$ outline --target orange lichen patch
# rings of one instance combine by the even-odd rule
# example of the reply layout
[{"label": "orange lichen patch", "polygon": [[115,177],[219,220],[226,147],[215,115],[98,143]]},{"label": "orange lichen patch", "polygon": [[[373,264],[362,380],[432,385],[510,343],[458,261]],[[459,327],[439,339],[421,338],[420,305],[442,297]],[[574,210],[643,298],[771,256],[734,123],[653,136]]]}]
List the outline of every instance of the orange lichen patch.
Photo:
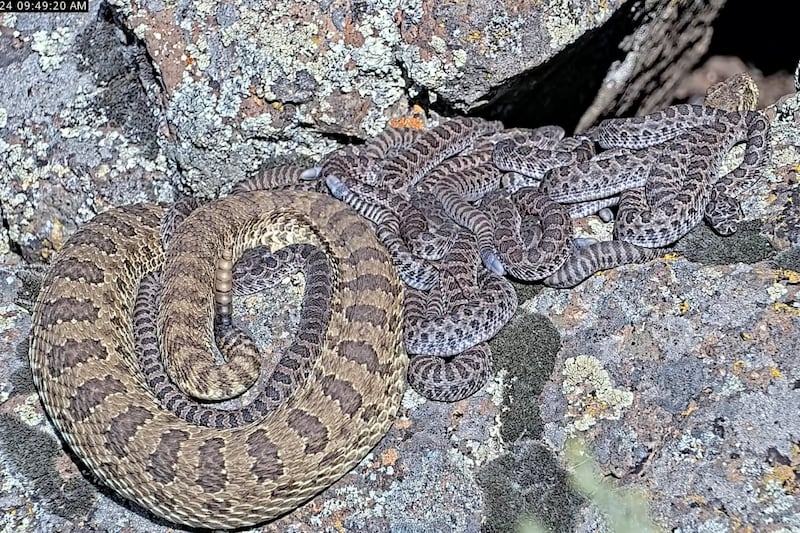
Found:
[{"label": "orange lichen patch", "polygon": [[770,371],[770,374],[773,379],[780,379],[784,377],[784,376],[780,371],[779,369],[775,367],[771,367],[769,371]]},{"label": "orange lichen patch", "polygon": [[425,128],[425,110],[419,105],[415,104],[412,108],[411,111],[407,116],[391,119],[389,125],[394,128],[409,128],[421,130]]},{"label": "orange lichen patch", "polygon": [[467,35],[466,38],[467,42],[477,41],[481,39],[482,35],[480,31],[476,30]]},{"label": "orange lichen patch", "polygon": [[682,416],[687,417],[689,416],[698,409],[696,402],[692,400],[687,407],[687,408],[680,413]]},{"label": "orange lichen patch", "polygon": [[401,117],[396,119],[392,119],[389,123],[391,127],[396,128],[401,128],[424,129],[425,123],[423,119],[416,117],[410,116],[412,117]]},{"label": "orange lichen patch", "polygon": [[394,427],[402,430],[410,428],[413,424],[410,418],[398,417],[394,422]]},{"label": "orange lichen patch", "polygon": [[676,261],[680,258],[679,254],[673,252],[669,252],[671,253],[668,253],[663,256],[663,260],[668,264],[672,262]]},{"label": "orange lichen patch", "polygon": [[743,340],[750,340],[752,339],[752,335],[748,332],[742,332],[741,331],[740,336]]},{"label": "orange lichen patch", "polygon": [[381,453],[380,460],[380,464],[383,466],[393,466],[397,461],[399,456],[398,452],[396,448],[390,448]]},{"label": "orange lichen patch", "polygon": [[690,307],[688,301],[684,300],[679,304],[678,308],[679,314],[683,315],[687,313]]},{"label": "orange lichen patch", "polygon": [[741,360],[738,360],[733,363],[732,368],[733,372],[738,374],[744,372],[747,368],[747,366],[745,362]]}]

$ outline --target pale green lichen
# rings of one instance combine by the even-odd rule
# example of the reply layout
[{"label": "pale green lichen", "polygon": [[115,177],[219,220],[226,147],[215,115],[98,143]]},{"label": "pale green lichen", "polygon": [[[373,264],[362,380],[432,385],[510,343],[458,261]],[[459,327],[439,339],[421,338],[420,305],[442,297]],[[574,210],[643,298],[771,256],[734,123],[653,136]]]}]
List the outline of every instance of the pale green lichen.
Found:
[{"label": "pale green lichen", "polygon": [[765,289],[769,298],[770,302],[777,302],[782,301],[783,297],[788,293],[788,288],[784,284],[779,282],[775,282],[769,286]]},{"label": "pale green lichen", "polygon": [[0,19],[3,23],[0,23],[0,27],[14,28],[17,21],[17,15],[14,13],[4,13]]},{"label": "pale green lichen", "polygon": [[392,49],[384,39],[370,35],[365,37],[363,45],[353,50],[353,58],[357,66],[364,72],[372,72],[385,74],[389,74],[392,69],[393,54]]},{"label": "pale green lichen", "polygon": [[596,9],[576,10],[571,0],[556,0],[548,3],[547,10],[544,20],[544,25],[550,37],[551,49],[560,50],[577,39],[589,29],[598,27],[607,20],[615,10],[617,2],[611,0],[598,2]]},{"label": "pale green lichen", "polygon": [[787,494],[784,484],[777,480],[772,479],[765,482],[763,489],[759,491],[760,500],[763,506],[763,512],[768,515],[778,515],[790,511],[795,504],[795,499],[791,494]]},{"label": "pale green lichen", "polygon": [[429,43],[432,49],[438,54],[445,54],[447,51],[447,44],[444,39],[435,35],[430,37]]},{"label": "pale green lichen", "polygon": [[707,447],[703,440],[690,434],[683,434],[677,444],[676,449],[672,455],[677,460],[687,461],[691,463],[697,463],[705,458]]},{"label": "pale green lichen", "polygon": [[400,0],[398,7],[403,13],[404,20],[406,20],[411,24],[417,24],[421,21],[423,14],[423,4],[422,0]]},{"label": "pale green lichen", "polygon": [[[38,395],[34,393],[28,395],[23,402],[19,403],[14,406],[13,413],[24,423],[30,426],[35,426],[42,423],[44,420],[44,414],[42,410]],[[0,307],[0,311],[2,311],[2,307]]]},{"label": "pale green lichen", "polygon": [[208,43],[204,35],[199,35],[196,42],[187,43],[185,48],[186,52],[193,61],[189,62],[184,58],[188,69],[190,64],[194,67],[201,71],[206,71],[211,63],[211,58],[209,54],[209,50]]},{"label": "pale green lichen", "polygon": [[573,419],[568,429],[572,432],[577,431],[584,431],[595,424],[598,419],[617,420],[621,418],[624,409],[632,405],[633,397],[632,392],[614,388],[609,374],[602,366],[599,360],[593,357],[585,355],[580,355],[576,357],[566,359],[564,363],[564,381],[561,387],[568,401],[567,416]]},{"label": "pale green lichen", "polygon": [[462,49],[455,49],[452,53],[453,57],[453,61],[455,66],[460,69],[466,65],[467,59],[467,53]]},{"label": "pale green lichen", "polygon": [[76,34],[73,29],[65,27],[60,27],[49,33],[45,31],[38,31],[32,34],[32,38],[31,49],[39,54],[39,64],[43,71],[51,69],[59,68],[73,45],[75,40]]},{"label": "pale green lichen", "polygon": [[401,51],[400,56],[408,71],[410,76],[420,85],[425,87],[430,90],[435,91],[443,86],[449,81],[459,77],[462,73],[453,62],[448,60],[446,56],[432,55],[430,59],[424,61],[421,56],[421,51],[419,47],[415,45],[408,45]]},{"label": "pale green lichen", "polygon": [[261,136],[267,136],[270,134],[278,133],[279,130],[275,129],[272,125],[272,116],[268,113],[264,113],[254,117],[249,117],[242,120],[241,127],[243,132],[248,133],[257,134]]}]

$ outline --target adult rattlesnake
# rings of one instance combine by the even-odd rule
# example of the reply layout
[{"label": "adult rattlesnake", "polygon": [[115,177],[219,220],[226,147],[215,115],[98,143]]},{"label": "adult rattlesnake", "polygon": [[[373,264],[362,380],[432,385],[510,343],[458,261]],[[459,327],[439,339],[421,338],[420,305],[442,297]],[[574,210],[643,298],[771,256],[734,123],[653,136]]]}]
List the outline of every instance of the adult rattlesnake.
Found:
[{"label": "adult rattlesnake", "polygon": [[[150,204],[122,207],[99,215],[76,233],[56,257],[44,281],[34,312],[30,355],[34,378],[48,414],[70,447],[106,485],[166,519],[191,526],[229,528],[261,523],[296,508],[352,468],[385,434],[397,410],[403,389],[407,359],[401,341],[402,286],[384,248],[378,243],[367,222],[330,196],[300,191],[253,191],[214,202],[195,210],[180,227],[165,258],[159,230],[164,208]],[[223,248],[232,248],[234,260],[246,249],[265,244],[274,247],[306,242],[326,251],[333,276],[330,316],[322,347],[307,377],[291,397],[262,418],[237,426],[224,417],[205,417],[192,424],[196,410],[189,408],[177,413],[159,402],[136,363],[131,315],[142,277],[163,267],[164,305],[159,321],[163,333],[170,335],[160,343],[167,357],[178,357],[165,367],[181,390],[202,390],[205,397],[222,396],[225,391],[205,389],[195,381],[202,374],[237,376],[237,365],[215,366],[211,357],[214,268]],[[198,324],[207,326],[204,339],[196,333]]]}]

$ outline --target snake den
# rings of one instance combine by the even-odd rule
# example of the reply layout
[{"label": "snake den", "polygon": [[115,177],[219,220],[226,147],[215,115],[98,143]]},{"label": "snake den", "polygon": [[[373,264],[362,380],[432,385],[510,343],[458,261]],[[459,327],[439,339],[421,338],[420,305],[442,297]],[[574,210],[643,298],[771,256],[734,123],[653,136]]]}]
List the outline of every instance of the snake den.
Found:
[{"label": "snake den", "polygon": [[763,71],[709,54],[731,15],[724,2],[596,2],[264,1],[91,2],[71,10],[0,9],[0,242],[1,270],[0,449],[0,525],[4,531],[479,532],[800,532],[800,201],[800,99],[788,70]]}]

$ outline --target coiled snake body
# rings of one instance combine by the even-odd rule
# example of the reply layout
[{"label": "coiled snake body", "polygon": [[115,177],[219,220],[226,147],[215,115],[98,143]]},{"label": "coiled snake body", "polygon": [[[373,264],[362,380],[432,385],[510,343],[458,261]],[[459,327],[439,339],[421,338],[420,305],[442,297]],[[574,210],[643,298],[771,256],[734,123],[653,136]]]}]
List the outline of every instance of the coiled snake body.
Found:
[{"label": "coiled snake body", "polygon": [[[351,469],[385,434],[397,410],[403,389],[407,358],[401,345],[402,286],[386,253],[367,224],[346,206],[327,196],[308,192],[253,191],[245,195],[233,195],[200,208],[187,218],[165,259],[158,231],[164,208],[151,204],[123,207],[99,215],[76,233],[57,256],[43,284],[34,313],[30,355],[34,378],[47,412],[70,447],[106,485],[166,519],[191,526],[223,528],[240,527],[270,520],[299,506]],[[159,317],[160,328],[172,334],[161,342],[170,376],[183,391],[203,390],[205,396],[223,395],[196,382],[205,375],[236,376],[236,365],[214,366],[212,353],[201,348],[212,341],[213,279],[215,263],[223,246],[233,249],[234,260],[246,249],[265,244],[273,248],[298,243],[309,243],[325,251],[333,274],[330,316],[319,356],[293,395],[263,418],[237,426],[227,425],[224,417],[192,423],[158,402],[137,365],[131,314],[142,277],[161,268],[169,315]],[[196,334],[198,324],[207,326],[205,339]]]}]

